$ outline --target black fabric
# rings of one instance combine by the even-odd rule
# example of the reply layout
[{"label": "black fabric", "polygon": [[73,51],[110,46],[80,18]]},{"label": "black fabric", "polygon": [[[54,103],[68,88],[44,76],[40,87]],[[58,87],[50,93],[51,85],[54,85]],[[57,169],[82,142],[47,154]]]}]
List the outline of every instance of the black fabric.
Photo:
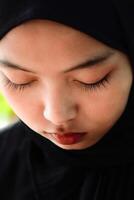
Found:
[{"label": "black fabric", "polygon": [[[29,128],[21,121],[8,129],[3,131],[0,135],[0,158],[1,162],[0,169],[0,200],[43,200],[41,199],[53,200],[123,200],[121,199],[134,200],[133,182],[134,178],[134,124],[133,120],[134,114],[134,83],[131,90],[127,106],[122,116],[107,134],[96,144],[84,150],[63,150],[48,140],[33,131]],[[8,31],[20,24],[28,20],[35,19],[50,19],[73,27],[92,36],[105,43],[126,53],[130,59],[133,69],[134,57],[134,28],[133,24],[134,18],[134,2],[130,0],[113,0],[75,1],[60,1],[22,0],[18,1],[12,0],[4,0],[0,2],[0,38],[2,39]]]}]

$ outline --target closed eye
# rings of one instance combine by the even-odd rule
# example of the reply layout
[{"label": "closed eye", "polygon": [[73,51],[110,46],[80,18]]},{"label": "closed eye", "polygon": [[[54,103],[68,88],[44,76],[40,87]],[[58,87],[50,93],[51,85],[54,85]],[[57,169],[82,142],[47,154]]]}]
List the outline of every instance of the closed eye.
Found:
[{"label": "closed eye", "polygon": [[97,89],[101,89],[103,86],[103,88],[107,87],[108,84],[110,84],[110,79],[109,81],[110,77],[110,74],[107,74],[104,78],[94,83],[88,83],[82,82],[77,80],[78,83],[80,83],[79,86],[82,90],[86,91],[89,90],[87,91],[91,90],[89,91],[95,91]]},{"label": "closed eye", "polygon": [[17,90],[22,91],[27,88],[30,87],[31,87],[31,85],[34,81],[22,84],[17,84],[12,82],[8,79],[6,78],[5,82],[5,86],[9,88]]}]

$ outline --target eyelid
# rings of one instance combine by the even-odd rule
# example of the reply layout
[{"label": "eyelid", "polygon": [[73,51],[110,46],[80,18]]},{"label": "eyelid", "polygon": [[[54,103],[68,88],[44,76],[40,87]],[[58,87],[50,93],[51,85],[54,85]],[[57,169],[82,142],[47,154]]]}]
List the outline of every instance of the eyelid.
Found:
[{"label": "eyelid", "polygon": [[86,85],[92,84],[96,84],[102,80],[106,77],[110,75],[111,73],[111,71],[106,73],[105,72],[105,76],[104,74],[101,78],[97,78],[95,81],[89,82],[90,81],[85,82],[87,81],[83,81],[75,80],[81,83],[88,84]]},{"label": "eyelid", "polygon": [[5,81],[4,86],[9,88],[17,90],[22,91],[27,88],[31,87],[31,86],[34,81],[28,83],[20,84],[16,84],[12,82],[8,79],[5,79]]},{"label": "eyelid", "polygon": [[104,64],[103,66],[97,69],[93,68],[92,69],[91,71],[82,71],[78,73],[78,71],[74,76],[74,78],[78,80],[82,80],[84,82],[90,83],[91,81],[91,84],[95,83],[99,81],[108,74],[112,72],[113,71],[115,67],[112,65]]},{"label": "eyelid", "polygon": [[[32,82],[33,80],[33,78],[27,76],[27,77],[23,75],[22,78],[20,75],[16,76],[18,75],[14,76],[16,75],[10,73],[10,75],[7,73],[0,72],[2,75],[2,79],[4,80],[8,80],[13,83],[15,84],[19,84],[17,85],[21,84],[24,85],[22,84],[27,84],[28,82]],[[21,79],[24,81],[21,81],[25,83],[16,83],[13,81],[11,80],[15,78],[14,77],[18,77],[16,78]],[[16,82],[20,82],[19,80],[17,81],[16,79]]]},{"label": "eyelid", "polygon": [[25,86],[34,82],[35,82],[35,80],[22,83],[16,83],[7,78],[5,79],[15,85],[18,85]]},{"label": "eyelid", "polygon": [[14,77],[18,77],[17,78],[22,80],[25,81],[23,80],[37,79],[38,77],[34,75],[30,74],[26,72],[18,71],[16,71],[18,72],[5,70],[1,71],[0,69],[0,73],[4,76],[10,80],[14,80]]},{"label": "eyelid", "polygon": [[79,86],[82,90],[82,91],[87,92],[92,91],[96,91],[97,89],[101,89],[103,85],[103,88],[106,88],[108,83],[109,86],[110,82],[110,79],[111,73],[110,73],[108,74],[103,78],[97,82],[93,83],[87,83],[81,82],[80,81]]}]

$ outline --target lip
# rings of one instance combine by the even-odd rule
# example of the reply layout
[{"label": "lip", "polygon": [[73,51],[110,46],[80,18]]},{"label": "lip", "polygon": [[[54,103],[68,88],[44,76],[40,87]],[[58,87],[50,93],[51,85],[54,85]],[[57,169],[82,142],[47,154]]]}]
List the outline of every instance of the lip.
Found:
[{"label": "lip", "polygon": [[75,133],[77,132],[73,133],[75,132],[71,133],[64,133],[66,134],[60,133],[54,133],[50,134],[55,141],[61,144],[65,145],[69,145],[78,143],[84,139],[84,136],[88,133],[86,132],[81,132]]}]

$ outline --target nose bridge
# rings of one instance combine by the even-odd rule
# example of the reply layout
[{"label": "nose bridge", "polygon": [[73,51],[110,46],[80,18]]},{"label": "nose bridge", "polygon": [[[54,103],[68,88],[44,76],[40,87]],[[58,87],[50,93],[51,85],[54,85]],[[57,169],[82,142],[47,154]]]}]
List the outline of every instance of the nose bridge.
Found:
[{"label": "nose bridge", "polygon": [[50,90],[52,91],[49,90],[48,94],[45,99],[44,108],[44,117],[48,120],[55,124],[59,124],[72,119],[75,118],[76,112],[75,107],[75,103],[72,96],[71,96],[69,91],[66,89],[62,87],[58,88],[54,88]]}]

